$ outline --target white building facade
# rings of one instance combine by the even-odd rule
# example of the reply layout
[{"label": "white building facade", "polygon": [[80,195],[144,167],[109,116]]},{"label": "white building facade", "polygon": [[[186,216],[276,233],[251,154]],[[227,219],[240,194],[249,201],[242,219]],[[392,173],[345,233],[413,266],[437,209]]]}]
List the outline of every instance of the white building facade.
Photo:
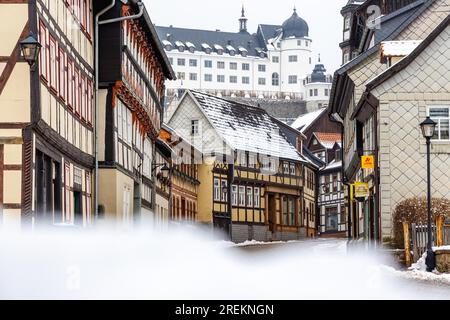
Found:
[{"label": "white building facade", "polygon": [[312,66],[312,40],[309,36],[309,27],[305,20],[301,19],[294,8],[293,14],[281,25],[268,25],[260,24],[256,33],[250,34],[247,30],[247,20],[243,9],[239,24],[239,32],[228,32],[199,30],[170,27],[156,27],[159,36],[163,44],[177,76],[177,80],[168,82],[167,87],[169,97],[177,94],[179,89],[196,89],[220,96],[274,99],[295,99],[302,100],[306,99],[304,79],[308,76]]}]

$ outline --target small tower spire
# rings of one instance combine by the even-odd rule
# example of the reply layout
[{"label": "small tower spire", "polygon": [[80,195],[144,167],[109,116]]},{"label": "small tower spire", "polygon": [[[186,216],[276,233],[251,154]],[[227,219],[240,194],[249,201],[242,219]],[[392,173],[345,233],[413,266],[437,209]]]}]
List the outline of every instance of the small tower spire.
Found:
[{"label": "small tower spire", "polygon": [[319,52],[318,57],[318,61],[320,64],[321,60],[321,56]]},{"label": "small tower spire", "polygon": [[244,6],[242,3],[241,17],[239,19],[239,32],[247,32],[247,18],[245,16],[245,11]]}]

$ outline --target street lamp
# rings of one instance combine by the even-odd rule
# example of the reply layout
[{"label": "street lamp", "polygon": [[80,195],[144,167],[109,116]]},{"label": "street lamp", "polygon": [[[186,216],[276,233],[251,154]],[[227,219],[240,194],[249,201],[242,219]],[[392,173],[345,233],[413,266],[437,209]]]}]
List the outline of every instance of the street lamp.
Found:
[{"label": "street lamp", "polygon": [[41,45],[37,40],[32,32],[30,32],[29,36],[23,40],[19,42],[21,53],[22,51],[22,55],[29,65],[29,66],[33,68],[34,67],[39,55],[40,50],[42,46]]},{"label": "street lamp", "polygon": [[154,164],[152,170],[153,171],[154,171],[158,168],[161,168],[160,171],[162,173],[162,177],[165,179],[167,179],[169,177],[170,169],[167,165],[167,163],[164,163],[160,164]]},{"label": "street lamp", "polygon": [[427,252],[426,261],[427,271],[432,272],[435,267],[435,256],[432,247],[431,210],[431,186],[430,163],[430,139],[434,136],[435,130],[437,124],[428,116],[425,120],[420,124],[422,133],[426,140],[427,150],[427,203],[428,225],[427,223],[428,235]]}]

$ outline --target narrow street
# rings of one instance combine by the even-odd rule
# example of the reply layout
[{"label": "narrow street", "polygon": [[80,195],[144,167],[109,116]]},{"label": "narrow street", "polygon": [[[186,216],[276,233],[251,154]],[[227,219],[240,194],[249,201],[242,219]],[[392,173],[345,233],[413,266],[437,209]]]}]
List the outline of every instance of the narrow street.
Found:
[{"label": "narrow street", "polygon": [[[442,275],[428,274],[424,272],[412,270],[408,270],[397,262],[393,256],[383,250],[377,251],[374,248],[369,256],[376,257],[376,264],[373,265],[373,272],[371,276],[383,278],[378,285],[375,285],[376,290],[393,289],[392,284],[396,283],[401,290],[411,298],[430,299],[450,299],[450,277]],[[356,261],[356,265],[366,259],[368,250],[361,247],[361,245],[355,244],[348,245],[348,239],[309,239],[305,240],[286,242],[262,243],[252,243],[239,245],[235,248],[257,258],[265,258],[269,256],[288,251],[292,253],[295,250],[303,253],[312,251],[312,255],[309,256],[309,261],[312,265],[319,264],[319,261],[329,258],[342,257],[350,256],[354,258],[361,254],[361,261]],[[386,297],[381,296],[372,298],[379,299],[401,299],[406,297],[390,297],[390,292]],[[353,282],[351,272],[347,275],[349,282]],[[402,295],[399,290],[398,294]]]}]

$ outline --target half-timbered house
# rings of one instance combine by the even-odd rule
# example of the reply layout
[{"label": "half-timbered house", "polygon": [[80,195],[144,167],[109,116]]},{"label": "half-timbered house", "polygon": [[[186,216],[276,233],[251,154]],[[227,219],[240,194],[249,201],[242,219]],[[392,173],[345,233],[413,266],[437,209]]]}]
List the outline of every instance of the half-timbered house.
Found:
[{"label": "half-timbered house", "polygon": [[[313,170],[308,167],[309,163],[297,148],[290,143],[280,129],[276,121],[262,109],[230,101],[195,91],[187,91],[169,122],[170,127],[176,128],[176,132],[195,146],[204,156],[198,172],[199,181],[197,221],[213,225],[217,229],[221,229],[234,241],[239,242],[253,239],[262,241],[273,240],[290,240],[306,237],[308,222],[306,213],[315,211],[315,175]],[[309,215],[311,230],[314,234],[314,215]]]},{"label": "half-timbered house", "polygon": [[[92,180],[94,163],[93,128],[93,72],[92,0],[64,1],[34,0],[30,1],[0,1],[0,32],[2,41],[0,49],[0,209],[5,225],[41,225],[66,223],[85,227],[92,222]],[[20,41],[32,34],[41,45],[39,57],[30,69],[20,53]]]},{"label": "half-timbered house", "polygon": [[170,220],[174,221],[193,222],[197,222],[198,198],[198,189],[200,183],[198,179],[198,169],[202,159],[201,154],[189,141],[177,135],[174,129],[163,123],[160,136],[165,142],[171,146],[172,150],[172,169],[170,182],[171,184]]},{"label": "half-timbered house", "polygon": [[[410,1],[396,0],[388,1],[372,0],[363,2],[349,1],[349,5],[342,12],[344,19],[344,41],[341,45],[344,65],[335,72],[328,110],[329,117],[342,123],[343,127],[342,158],[343,180],[346,187],[345,200],[351,227],[350,234],[353,238],[363,238],[368,240],[389,242],[393,235],[393,226],[392,213],[395,206],[407,192],[401,192],[391,181],[398,181],[402,188],[409,188],[408,192],[418,189],[419,184],[410,180],[410,168],[420,166],[414,146],[419,146],[419,138],[415,125],[420,123],[419,118],[424,118],[426,112],[432,109],[431,105],[447,98],[440,98],[441,86],[435,84],[427,90],[422,88],[415,92],[411,87],[407,93],[401,88],[388,87],[378,88],[381,100],[377,100],[369,89],[373,79],[378,78],[386,71],[386,62],[391,66],[400,65],[398,57],[385,57],[388,61],[379,58],[384,45],[396,41],[404,41],[417,44],[428,37],[449,14],[450,0],[420,0]],[[352,185],[356,182],[368,183],[369,195],[359,199],[351,197]],[[430,75],[422,72],[419,79],[418,72],[416,78],[404,73],[401,78],[405,84],[413,81],[422,83]],[[374,169],[362,169],[361,160],[362,155],[374,155]],[[382,9],[377,18],[366,9],[371,5],[377,5]],[[434,77],[439,77],[444,70],[440,65],[435,67],[436,71]],[[408,45],[407,51],[398,56],[404,56],[416,47]],[[400,164],[405,158],[408,169],[402,170]],[[430,100],[426,98],[426,93],[432,91]],[[399,157],[393,149],[402,150]],[[436,78],[430,77],[429,81],[434,82]],[[403,152],[403,145],[409,152]],[[439,48],[441,53],[446,48]],[[397,138],[404,136],[405,140]],[[415,95],[414,100],[409,97]],[[440,63],[445,64],[444,59]]]},{"label": "half-timbered house", "polygon": [[[141,214],[148,215],[155,209],[155,187],[154,180],[156,167],[155,158],[155,144],[160,132],[163,111],[164,83],[165,79],[173,79],[174,75],[147,11],[144,7],[142,16],[136,19],[101,25],[99,31],[99,168],[99,204],[103,207],[107,217],[129,224],[132,220],[138,220]],[[108,19],[128,16],[140,13],[140,8],[133,2],[116,1],[115,6],[103,15],[101,19]],[[111,2],[106,1],[95,1],[94,12],[99,12]]]}]

